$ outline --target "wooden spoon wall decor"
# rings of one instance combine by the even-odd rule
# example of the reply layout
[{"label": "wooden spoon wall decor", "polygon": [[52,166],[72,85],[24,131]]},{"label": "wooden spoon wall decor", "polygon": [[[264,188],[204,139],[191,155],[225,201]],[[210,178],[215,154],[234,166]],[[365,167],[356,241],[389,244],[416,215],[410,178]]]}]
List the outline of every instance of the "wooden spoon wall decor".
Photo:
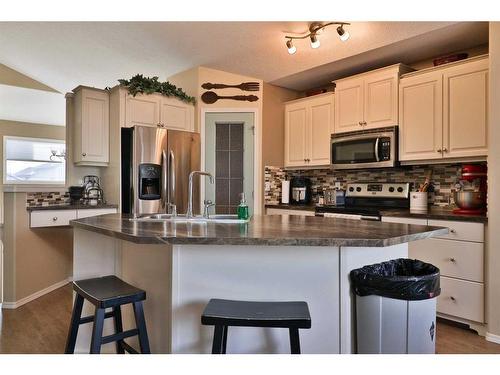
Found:
[{"label": "wooden spoon wall decor", "polygon": [[230,100],[245,101],[254,102],[258,100],[259,99],[257,96],[253,95],[243,95],[225,96],[221,96],[212,91],[206,91],[208,92],[204,92],[201,96],[202,101],[207,104],[212,104],[219,100],[224,99]]}]

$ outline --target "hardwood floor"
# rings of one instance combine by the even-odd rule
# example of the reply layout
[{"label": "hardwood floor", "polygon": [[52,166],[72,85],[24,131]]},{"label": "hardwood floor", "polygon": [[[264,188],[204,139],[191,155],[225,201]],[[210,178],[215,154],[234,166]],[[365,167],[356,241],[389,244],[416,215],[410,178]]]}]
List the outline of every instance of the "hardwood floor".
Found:
[{"label": "hardwood floor", "polygon": [[[11,353],[34,354],[38,353],[51,354],[63,353],[72,309],[72,290],[69,284],[15,310],[3,310],[0,314],[0,353],[4,354]],[[500,354],[500,345],[489,342],[474,332],[440,320],[437,325],[437,338],[436,353],[441,354]]]}]

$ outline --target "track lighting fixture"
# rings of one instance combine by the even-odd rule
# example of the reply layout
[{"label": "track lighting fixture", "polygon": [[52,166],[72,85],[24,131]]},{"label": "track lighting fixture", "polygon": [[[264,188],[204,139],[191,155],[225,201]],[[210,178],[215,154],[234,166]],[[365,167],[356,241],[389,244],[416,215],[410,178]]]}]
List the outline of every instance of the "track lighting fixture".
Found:
[{"label": "track lighting fixture", "polygon": [[318,38],[318,34],[320,34],[323,29],[331,25],[338,25],[337,29],[336,29],[340,39],[345,42],[349,39],[350,35],[348,31],[344,29],[344,25],[350,25],[350,23],[342,22],[329,22],[324,24],[317,22],[312,22],[309,27],[309,33],[305,35],[299,36],[285,36],[286,40],[286,45],[289,54],[295,54],[297,50],[293,44],[293,40],[310,38],[311,48],[316,49],[320,47],[320,41]]}]

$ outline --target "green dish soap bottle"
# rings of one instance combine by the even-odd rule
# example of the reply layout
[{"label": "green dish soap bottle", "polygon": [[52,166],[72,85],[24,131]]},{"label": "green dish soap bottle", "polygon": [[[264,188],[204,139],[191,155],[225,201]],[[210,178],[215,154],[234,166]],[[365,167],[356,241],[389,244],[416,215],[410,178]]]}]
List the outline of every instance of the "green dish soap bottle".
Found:
[{"label": "green dish soap bottle", "polygon": [[238,219],[243,220],[248,220],[249,218],[249,209],[246,201],[245,194],[246,193],[241,193],[241,198],[240,203],[237,208],[237,211]]}]

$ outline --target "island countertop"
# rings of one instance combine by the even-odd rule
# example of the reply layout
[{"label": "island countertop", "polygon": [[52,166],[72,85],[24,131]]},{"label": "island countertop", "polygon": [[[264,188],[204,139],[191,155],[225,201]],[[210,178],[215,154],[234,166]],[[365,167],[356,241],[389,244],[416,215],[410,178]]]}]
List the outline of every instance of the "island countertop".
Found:
[{"label": "island countertop", "polygon": [[129,215],[119,214],[108,214],[75,220],[69,223],[74,227],[90,231],[139,244],[160,244],[183,245],[188,244],[286,246],[338,246],[361,247],[385,247],[449,233],[447,228],[415,225],[388,223],[375,221],[357,221],[342,219],[305,216],[282,216],[278,215],[260,216],[254,216],[248,223],[244,224],[150,222],[138,221],[131,221]]}]

